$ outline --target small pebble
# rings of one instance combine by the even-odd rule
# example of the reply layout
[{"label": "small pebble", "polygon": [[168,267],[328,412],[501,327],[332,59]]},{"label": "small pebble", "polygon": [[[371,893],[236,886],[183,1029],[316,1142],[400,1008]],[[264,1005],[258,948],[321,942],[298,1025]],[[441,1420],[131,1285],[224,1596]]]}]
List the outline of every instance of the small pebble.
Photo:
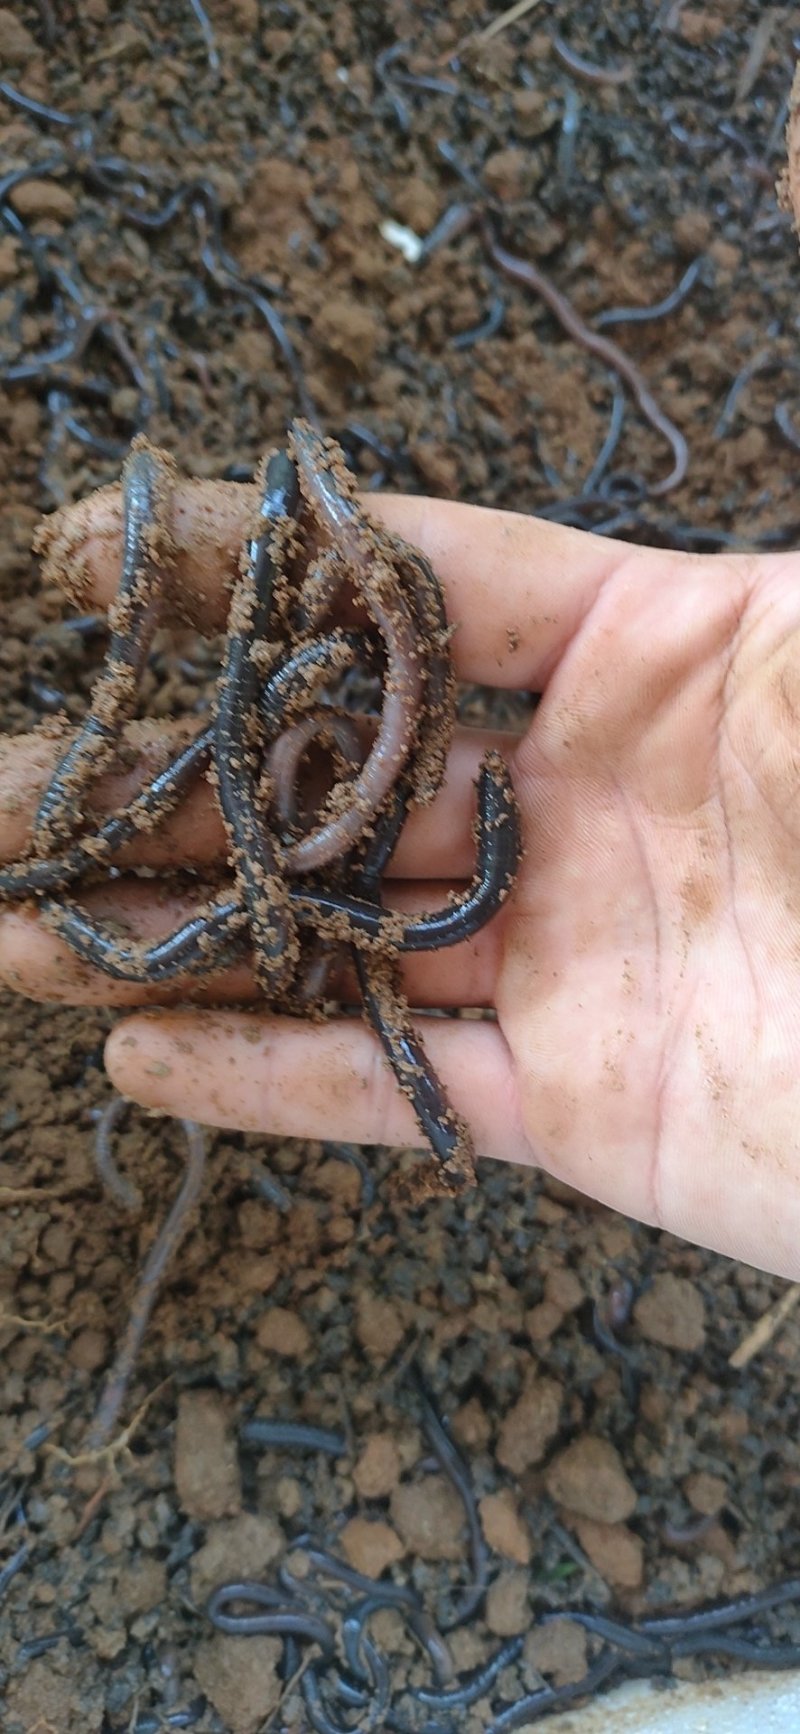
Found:
[{"label": "small pebble", "polygon": [[634,1320],[639,1331],[647,1340],[665,1347],[692,1352],[702,1348],[705,1337],[705,1308],[702,1296],[694,1284],[685,1278],[667,1272],[655,1277],[651,1286],[638,1299],[634,1308]]},{"label": "small pebble", "polygon": [[637,1494],[625,1471],[621,1458],[615,1447],[603,1438],[586,1435],[575,1440],[557,1455],[547,1470],[545,1481],[548,1493],[560,1505],[582,1517],[593,1518],[602,1523],[614,1523],[626,1520],[636,1507]]}]

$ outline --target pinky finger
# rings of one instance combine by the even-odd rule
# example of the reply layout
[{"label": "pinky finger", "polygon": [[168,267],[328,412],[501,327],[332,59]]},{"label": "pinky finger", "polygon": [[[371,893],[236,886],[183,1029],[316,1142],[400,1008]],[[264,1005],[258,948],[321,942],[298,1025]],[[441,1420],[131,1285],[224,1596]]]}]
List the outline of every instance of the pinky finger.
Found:
[{"label": "pinky finger", "polygon": [[[187,1013],[139,1014],[119,1025],[108,1038],[105,1065],[116,1088],[145,1106],[214,1126],[282,1136],[404,1146],[420,1143],[412,1108],[398,1090],[375,1037],[355,1016],[312,1027],[289,1019],[252,1013]],[[478,1154],[527,1164],[535,1159],[522,1130],[519,1102],[508,1046],[496,1023],[426,1018],[416,1021],[427,1050],[454,1108],[470,1125]]]}]

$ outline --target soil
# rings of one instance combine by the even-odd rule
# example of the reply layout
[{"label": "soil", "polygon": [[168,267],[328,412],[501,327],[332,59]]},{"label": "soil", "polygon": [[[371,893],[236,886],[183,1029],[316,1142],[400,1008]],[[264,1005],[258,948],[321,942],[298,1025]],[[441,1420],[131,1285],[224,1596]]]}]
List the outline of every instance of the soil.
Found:
[{"label": "soil", "polygon": [[[131,1114],[119,1139],[120,1165],[143,1185],[147,1209],[131,1219],[101,1193],[92,1166],[93,1115],[109,1098],[102,1072],[103,1014],[32,1005],[9,996],[2,1003],[1,1197],[0,1340],[0,1687],[9,1734],[110,1734],[190,1724],[205,1734],[306,1727],[296,1691],[284,1696],[276,1641],[214,1634],[203,1612],[207,1593],[226,1576],[273,1576],[304,1531],[364,1569],[414,1584],[433,1610],[469,1577],[460,1513],[431,1461],[405,1365],[416,1354],[468,1460],[493,1565],[484,1610],[450,1639],[459,1672],[482,1662],[508,1634],[529,1634],[499,1700],[584,1670],[585,1633],[535,1624],[541,1612],[577,1604],[635,1615],[752,1590],[799,1570],[798,1312],[743,1369],[729,1365],[736,1344],[785,1289],[773,1279],[616,1217],[543,1177],[485,1163],[470,1198],[398,1213],[386,1181],[413,1158],[367,1150],[376,1196],[333,1147],[215,1134],[202,1208],[156,1310],[127,1401],[130,1451],[99,1465],[65,1462],[84,1436],[144,1258],[172,1198],[183,1157],[180,1128]],[[426,237],[477,176],[491,194],[506,245],[541,265],[589,322],[604,308],[659,301],[700,256],[693,290],[673,315],[613,332],[689,442],[691,461],[680,489],[641,504],[631,536],[689,546],[800,542],[793,429],[798,428],[796,241],[776,195],[795,52],[789,10],[746,0],[638,5],[629,0],[582,0],[564,21],[547,1],[482,42],[492,12],[468,0],[437,7],[209,0],[218,74],[191,4],[31,3],[0,11],[5,76],[32,97],[92,121],[96,137],[1,106],[3,166],[44,165],[11,196],[19,217],[117,324],[141,372],[96,327],[63,376],[7,383],[0,401],[0,704],[6,733],[28,730],[61,706],[80,717],[96,670],[96,643],[61,627],[62,603],[35,570],[29,550],[39,514],[118,475],[120,454],[139,423],[194,476],[246,476],[298,407],[298,384],[250,295],[210,280],[189,203],[159,231],[134,226],[110,168],[105,189],[90,176],[90,155],[136,163],[150,209],[173,187],[204,179],[216,189],[226,253],[273,293],[323,425],[342,441],[363,482],[535,511],[579,491],[609,429],[611,381],[529,292],[494,275],[477,229],[456,233],[414,264],[390,237]],[[0,240],[0,341],[5,365],[57,345],[65,294],[37,284],[32,254],[11,229]],[[177,715],[205,703],[217,648],[189,636],[160,642],[145,679],[150,712]],[[238,1433],[253,1414],[344,1429],[342,1458],[254,1449]],[[613,470],[659,479],[669,454],[629,403]],[[375,1622],[397,1686],[429,1680],[424,1657],[391,1612]],[[614,84],[577,75],[553,46],[559,25],[587,60],[631,74]],[[464,694],[465,714],[502,720],[530,703]],[[457,345],[501,295],[500,327],[468,348]],[[787,1609],[766,1623],[776,1639],[800,1637],[800,1618]],[[490,1719],[486,1702],[461,1716],[466,1734],[481,1734]],[[758,357],[765,363],[730,402],[731,384]],[[70,411],[106,450],[76,439]],[[1,1576],[24,1542],[30,1551],[13,1576]],[[410,44],[393,62],[375,62],[395,42]]]}]

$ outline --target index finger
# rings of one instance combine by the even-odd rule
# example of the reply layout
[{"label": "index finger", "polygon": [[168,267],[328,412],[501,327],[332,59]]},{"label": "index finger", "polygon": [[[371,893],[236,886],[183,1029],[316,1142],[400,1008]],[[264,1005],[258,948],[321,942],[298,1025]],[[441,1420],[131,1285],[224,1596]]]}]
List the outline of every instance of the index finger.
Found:
[{"label": "index finger", "polygon": [[[665,575],[693,557],[665,551],[637,548],[560,525],[511,512],[422,497],[370,495],[363,503],[370,516],[427,554],[442,584],[448,618],[454,628],[453,651],[457,674],[462,680],[522,689],[539,689],[606,582],[624,564],[632,581],[663,566]],[[175,563],[167,615],[209,633],[223,631],[243,541],[252,524],[257,498],[254,486],[221,481],[181,480],[175,491],[172,510]],[[82,611],[107,607],[116,591],[121,561],[121,490],[117,483],[46,519],[38,532],[37,547],[44,555],[44,578],[57,583]]]}]

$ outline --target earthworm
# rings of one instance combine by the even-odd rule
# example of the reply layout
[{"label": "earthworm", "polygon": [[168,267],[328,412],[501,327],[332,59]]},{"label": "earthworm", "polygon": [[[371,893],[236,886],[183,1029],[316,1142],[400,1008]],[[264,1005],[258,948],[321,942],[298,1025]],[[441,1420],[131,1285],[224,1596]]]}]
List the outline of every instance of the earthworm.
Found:
[{"label": "earthworm", "polygon": [[727,1633],[690,1633],[684,1638],[677,1639],[670,1646],[670,1657],[677,1659],[706,1654],[721,1655],[748,1662],[756,1667],[777,1668],[796,1668],[800,1662],[800,1645],[757,1645]]},{"label": "earthworm", "polygon": [[774,420],[785,440],[796,451],[800,451],[800,432],[792,418],[789,404],[785,401],[778,404],[774,411]]},{"label": "earthworm", "polygon": [[135,706],[136,688],[158,620],[162,585],[160,563],[168,554],[167,529],[168,501],[173,472],[170,461],[145,445],[134,445],[123,472],[123,564],[118,597],[110,611],[111,635],[105,667],[95,687],[88,716],[69,748],[59,761],[37,809],[32,830],[33,843],[40,853],[70,840],[82,821],[82,800],[89,781],[113,761],[121,726],[131,715]]},{"label": "earthworm", "polygon": [[582,1678],[559,1687],[544,1686],[517,1700],[495,1718],[486,1730],[486,1734],[510,1734],[545,1712],[557,1708],[581,1697],[588,1697],[620,1670],[622,1662],[618,1654],[603,1652]]},{"label": "earthworm", "polygon": [[360,661],[369,661],[372,647],[364,635],[335,629],[326,635],[303,642],[289,654],[276,663],[259,689],[257,701],[268,744],[277,739],[290,713],[315,702],[320,689]]},{"label": "earthworm", "polygon": [[352,955],[365,1012],[382,1045],[400,1089],[409,1099],[424,1139],[430,1145],[439,1166],[440,1178],[448,1191],[459,1191],[474,1175],[469,1134],[465,1123],[448,1104],[444,1089],[425,1054],[421,1041],[414,1030],[399,988],[394,967],[390,963],[374,961],[353,945]]},{"label": "earthworm", "polygon": [[[227,1582],[217,1587],[209,1598],[206,1609],[207,1615],[216,1628],[227,1633],[240,1635],[267,1634],[292,1637],[318,1644],[326,1655],[333,1655],[335,1634],[329,1624],[298,1604],[286,1606],[279,1592],[256,1580],[245,1579]],[[230,1602],[246,1602],[267,1610],[259,1614],[232,1614],[224,1611]]]},{"label": "earthworm", "polygon": [[77,124],[75,117],[30,97],[6,80],[0,80],[0,94],[6,101],[38,119],[44,120],[52,125],[73,127]]},{"label": "earthworm", "polygon": [[78,421],[74,413],[68,412],[63,416],[63,424],[66,431],[81,444],[103,457],[116,461],[123,457],[128,445],[105,438],[94,433]]},{"label": "earthworm", "polygon": [[53,892],[64,888],[87,872],[102,865],[140,830],[152,828],[166,816],[207,761],[212,743],[211,727],[203,730],[175,754],[168,763],[134,799],[127,808],[109,817],[96,833],[75,841],[63,855],[22,861],[0,869],[0,901],[19,899],[38,892]]},{"label": "earthworm", "polygon": [[[327,712],[323,709],[285,728],[266,756],[266,770],[274,786],[273,801],[277,816],[285,830],[297,823],[297,784],[301,762],[312,743],[318,739],[337,748],[346,772],[356,773],[363,762],[361,739],[355,721],[334,711]],[[348,789],[350,785],[339,783],[331,793],[331,800],[336,801],[339,789]],[[290,861],[291,840],[286,836],[287,854]]]},{"label": "earthworm", "polygon": [[524,1641],[523,1637],[514,1637],[501,1646],[487,1663],[483,1664],[455,1686],[446,1690],[433,1690],[429,1688],[416,1688],[413,1693],[415,1700],[430,1708],[444,1710],[468,1707],[486,1695],[502,1670],[516,1660],[521,1653]]},{"label": "earthworm", "polygon": [[673,290],[659,301],[647,307],[618,307],[609,309],[594,316],[594,326],[597,330],[624,323],[648,323],[670,315],[681,307],[688,298],[700,274],[704,260],[701,254],[686,269]]},{"label": "earthworm", "polygon": [[373,1204],[376,1194],[376,1185],[374,1176],[367,1164],[354,1146],[339,1144],[326,1143],[323,1148],[330,1157],[348,1164],[356,1170],[361,1180],[361,1207],[367,1209]]},{"label": "earthworm", "polygon": [[304,1549],[311,1568],[319,1575],[327,1575],[365,1597],[360,1613],[362,1622],[379,1606],[392,1606],[403,1611],[405,1619],[430,1657],[438,1680],[443,1684],[453,1677],[454,1669],[452,1657],[445,1641],[411,1589],[388,1580],[375,1580],[347,1565],[337,1557],[315,1547]]},{"label": "earthworm", "polygon": [[[298,922],[317,931],[322,921],[329,917],[333,937],[341,937],[336,926],[346,921],[348,940],[358,947],[361,936],[371,942],[385,938],[399,954],[432,950],[458,944],[479,930],[500,907],[508,893],[519,857],[520,841],[518,819],[507,771],[496,755],[488,755],[478,783],[478,859],[476,876],[468,890],[441,910],[405,919],[364,898],[304,885],[288,887],[290,903]],[[237,893],[224,893],[186,919],[176,931],[149,946],[132,943],[127,945],[76,905],[46,902],[42,907],[48,924],[88,963],[118,980],[164,982],[182,973],[208,973],[220,967],[219,947],[243,942],[245,911]],[[18,897],[35,888],[30,876],[39,863],[24,864],[0,871],[0,897],[6,890],[4,878],[19,874],[12,893]],[[405,1050],[406,1032],[398,1037],[397,1058],[407,1078],[412,1059]],[[50,863],[41,863],[41,880]]]},{"label": "earthworm", "polygon": [[2,371],[2,381],[10,384],[49,377],[66,363],[80,359],[91,338],[100,325],[103,317],[102,311],[97,306],[81,310],[72,328],[59,343],[49,350],[37,352],[21,361],[8,364]]},{"label": "earthworm", "polygon": [[244,939],[247,917],[242,902],[235,894],[222,894],[195,912],[170,934],[148,946],[138,943],[125,944],[105,925],[92,919],[84,909],[75,904],[46,901],[42,904],[42,914],[46,925],[57,934],[88,964],[117,980],[139,983],[163,983],[185,973],[202,974],[217,970],[225,964],[225,949]]},{"label": "earthworm", "polygon": [[49,713],[55,713],[66,708],[67,703],[66,694],[59,688],[45,682],[35,675],[29,675],[28,680],[28,689],[31,697],[39,710]]},{"label": "earthworm", "polygon": [[300,1678],[300,1686],[309,1721],[316,1734],[353,1734],[348,1725],[335,1721],[328,1711],[323,1702],[315,1670],[311,1667],[307,1667]]},{"label": "earthworm", "polygon": [[[418,690],[422,677],[418,665],[418,648],[409,641],[407,608],[411,607],[416,631],[425,637],[425,703],[416,723],[415,798],[425,804],[442,784],[455,713],[455,680],[449,657],[449,634],[443,599],[429,560],[396,535],[387,539],[403,581],[403,596],[394,595],[394,612],[406,622],[401,645],[390,607],[375,614],[369,598],[375,590],[375,531],[357,504],[351,482],[337,471],[337,461],[313,429],[296,422],[291,430],[305,487],[338,551],[342,547],[361,577],[359,594],[376,618],[390,658],[385,683],[402,680],[408,690]],[[360,809],[370,785],[370,760],[390,750],[386,737],[390,724],[385,705],[384,719],[360,783],[352,792],[352,803]],[[340,567],[336,563],[320,570],[322,590],[315,607],[320,613],[327,583],[331,601],[340,581]],[[374,779],[369,797],[375,810],[384,796],[376,800]],[[298,858],[289,857],[293,870],[298,870]],[[406,694],[406,712],[411,711]],[[403,656],[403,668],[396,667]]]},{"label": "earthworm", "polygon": [[406,595],[413,608],[417,629],[426,647],[425,666],[425,701],[418,723],[413,765],[414,801],[420,804],[429,804],[442,785],[455,726],[456,704],[455,677],[449,648],[450,636],[441,590],[429,561],[418,551],[398,538],[394,538],[397,562]]},{"label": "earthworm", "polygon": [[348,437],[358,445],[364,445],[382,460],[385,465],[392,467],[398,463],[401,455],[396,449],[390,446],[369,428],[366,424],[351,418],[346,423],[343,431],[346,439]]},{"label": "earthworm", "polygon": [[286,452],[277,452],[265,466],[255,530],[249,541],[244,571],[232,600],[224,662],[218,689],[214,743],[220,802],[231,843],[237,882],[247,908],[253,944],[256,978],[267,993],[284,981],[297,955],[292,922],[273,844],[260,811],[257,794],[257,769],[252,742],[258,674],[253,657],[254,644],[270,638],[275,603],[274,591],[284,535],[298,505],[296,470]]},{"label": "earthworm", "polygon": [[[363,1629],[368,1619],[376,1612],[389,1605],[401,1609],[406,1622],[431,1661],[437,1681],[443,1685],[453,1679],[454,1665],[449,1647],[429,1615],[419,1604],[411,1591],[403,1591],[402,1587],[382,1582],[372,1582],[372,1591],[351,1609],[342,1627],[342,1638],[348,1663],[359,1679],[365,1677],[359,1658],[360,1648],[365,1641]],[[401,1591],[387,1597],[386,1591]]]},{"label": "earthworm", "polygon": [[143,1201],[140,1189],[118,1170],[114,1158],[111,1141],[112,1136],[129,1105],[123,1096],[115,1094],[97,1121],[94,1145],[95,1168],[106,1191],[121,1208],[133,1212],[141,1210]]},{"label": "earthworm", "polygon": [[126,1328],[117,1352],[86,1440],[86,1452],[98,1452],[105,1446],[117,1419],[146,1328],[150,1318],[164,1274],[187,1230],[190,1217],[198,1201],[205,1173],[206,1152],[204,1135],[197,1123],[181,1119],[188,1146],[188,1157],[183,1181],[142,1270]]},{"label": "earthworm", "polygon": [[616,378],[613,383],[612,409],[607,432],[602,445],[592,466],[584,481],[582,492],[582,496],[590,496],[595,493],[616,451],[621,435],[624,422],[626,403],[625,393]]},{"label": "earthworm", "polygon": [[719,416],[713,431],[714,438],[722,438],[727,434],[733,422],[740,395],[750,381],[762,371],[776,370],[785,364],[781,358],[770,355],[768,351],[761,351],[744,365],[734,379],[727,393]]},{"label": "earthworm", "polygon": [[217,76],[220,71],[220,57],[217,49],[213,30],[209,19],[201,0],[189,0],[189,4],[202,33],[205,45],[209,69]]},{"label": "earthworm", "polygon": [[488,754],[479,774],[477,802],[477,857],[475,877],[465,892],[455,895],[443,909],[405,918],[375,903],[346,893],[302,886],[290,888],[290,896],[299,921],[319,922],[320,918],[329,914],[333,933],[339,918],[348,924],[348,938],[358,946],[360,935],[373,942],[385,937],[399,954],[432,950],[455,945],[474,935],[499,909],[508,894],[519,859],[520,841],[518,814],[508,770],[496,754]]},{"label": "earthworm", "polygon": [[610,1642],[629,1653],[644,1660],[655,1663],[668,1660],[670,1649],[653,1635],[623,1624],[598,1613],[570,1608],[563,1611],[557,1610],[544,1616],[541,1623],[545,1626],[564,1617],[606,1642]]},{"label": "earthworm", "polygon": [[14,1578],[27,1562],[31,1550],[29,1544],[23,1543],[10,1558],[0,1570],[0,1598],[2,1598]]},{"label": "earthworm", "polygon": [[542,299],[570,337],[591,354],[603,361],[628,384],[644,417],[669,444],[673,457],[673,466],[666,478],[651,486],[651,494],[661,496],[682,483],[687,471],[689,456],[687,443],[679,430],[660,408],[635,363],[611,340],[589,327],[562,293],[538,265],[514,255],[499,243],[490,226],[484,223],[483,230],[485,244],[494,263],[511,279],[526,286]]},{"label": "earthworm", "polygon": [[318,514],[326,533],[335,538],[359,575],[358,594],[378,626],[385,643],[388,660],[383,707],[376,739],[360,772],[351,785],[351,805],[339,816],[332,817],[286,851],[287,868],[295,873],[317,870],[359,839],[404,766],[415,740],[418,708],[425,688],[411,613],[392,578],[391,569],[370,545],[369,531],[353,498],[346,495],[344,477],[336,477],[333,460],[319,436],[305,423],[292,424],[292,439],[305,495]]},{"label": "earthworm", "polygon": [[713,1514],[708,1514],[682,1525],[669,1521],[664,1523],[661,1530],[662,1537],[667,1545],[677,1548],[690,1547],[703,1538],[713,1526],[715,1521]]},{"label": "earthworm", "polygon": [[456,334],[450,340],[450,348],[459,351],[467,350],[485,339],[492,337],[501,329],[505,315],[505,299],[498,293],[493,296],[486,314],[478,325]]},{"label": "earthworm", "polygon": [[204,1697],[200,1697],[190,1705],[181,1709],[159,1713],[157,1716],[149,1714],[138,1718],[132,1726],[132,1734],[164,1734],[164,1730],[181,1729],[193,1726],[204,1714],[208,1704]]},{"label": "earthworm", "polygon": [[489,1557],[478,1513],[475,1495],[467,1467],[438,1414],[418,1365],[412,1362],[409,1373],[422,1409],[423,1428],[444,1472],[462,1501],[465,1513],[470,1543],[472,1570],[472,1582],[463,1593],[444,1626],[446,1631],[464,1623],[476,1613],[485,1596],[488,1583]]},{"label": "earthworm", "polygon": [[419,262],[428,259],[443,246],[448,244],[470,228],[475,220],[475,206],[461,201],[456,201],[449,206],[423,239]]},{"label": "earthworm", "polygon": [[289,1214],[293,1206],[292,1196],[286,1189],[266,1167],[254,1159],[249,1165],[248,1177],[254,1191],[282,1214]]},{"label": "earthworm", "polygon": [[629,82],[633,74],[632,66],[614,67],[604,67],[588,60],[580,54],[560,35],[554,35],[550,40],[557,58],[564,67],[575,76],[593,84],[621,85]]},{"label": "earthworm", "polygon": [[408,44],[402,42],[391,45],[376,56],[374,63],[374,69],[392,104],[397,122],[403,132],[408,133],[411,129],[411,117],[408,105],[399,93],[389,71],[394,59],[407,48]]},{"label": "earthworm", "polygon": [[562,121],[559,136],[556,157],[556,178],[562,187],[567,187],[574,173],[576,143],[582,110],[581,98],[573,86],[569,85],[565,91]]},{"label": "earthworm", "polygon": [[[254,282],[241,276],[233,260],[217,244],[216,249],[207,235],[201,238],[200,259],[211,280],[221,289],[235,291],[259,311],[268,327],[274,343],[284,359],[296,390],[299,407],[303,415],[314,417],[314,407],[296,351],[280,316],[262,288]],[[208,220],[207,203],[196,200],[192,207],[195,218]]]},{"label": "earthworm", "polygon": [[273,1421],[255,1417],[240,1428],[240,1441],[266,1449],[274,1449],[321,1452],[333,1457],[343,1457],[347,1451],[347,1443],[344,1436],[328,1429],[300,1423]]},{"label": "earthworm", "polygon": [[715,1630],[743,1622],[771,1609],[800,1599],[800,1578],[793,1578],[769,1587],[752,1595],[724,1603],[718,1607],[681,1615],[658,1616],[640,1621],[639,1628],[641,1632],[669,1639],[673,1637],[680,1638],[691,1632]]}]

